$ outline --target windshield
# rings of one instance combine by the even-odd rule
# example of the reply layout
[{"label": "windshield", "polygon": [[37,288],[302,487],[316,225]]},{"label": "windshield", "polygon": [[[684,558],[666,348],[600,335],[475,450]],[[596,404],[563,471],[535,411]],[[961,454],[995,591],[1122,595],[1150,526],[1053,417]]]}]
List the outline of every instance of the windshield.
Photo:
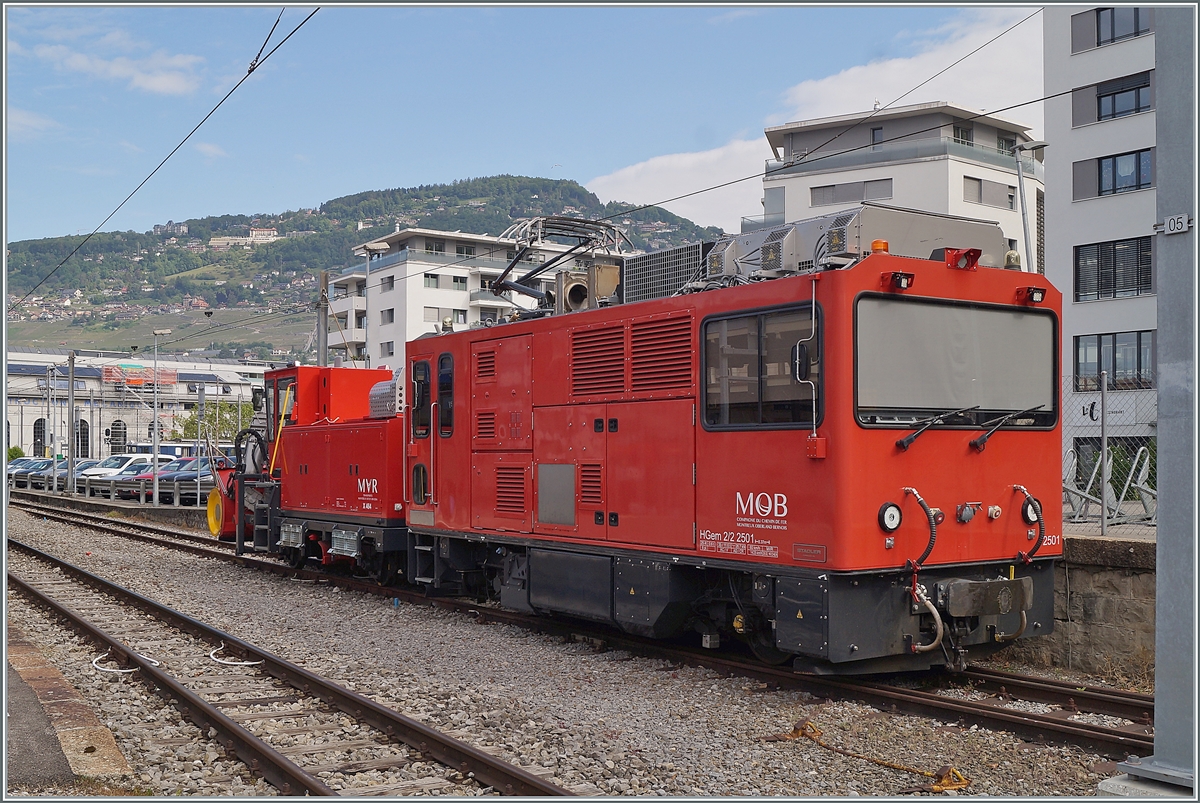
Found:
[{"label": "windshield", "polygon": [[864,425],[906,426],[918,419],[964,408],[975,408],[943,422],[947,425],[977,426],[1000,415],[1042,406],[1035,414],[1013,420],[1009,425],[1052,426],[1056,419],[1055,317],[1049,312],[1023,308],[941,303],[906,298],[863,296],[856,305],[856,392],[858,421]]},{"label": "windshield", "polygon": [[96,468],[117,468],[124,465],[129,458],[121,456],[111,456],[97,465]]},{"label": "windshield", "polygon": [[[190,460],[179,459],[171,461],[163,465],[160,470],[163,473],[181,470],[189,464]],[[147,473],[151,472],[150,471],[149,467],[147,467]]]}]

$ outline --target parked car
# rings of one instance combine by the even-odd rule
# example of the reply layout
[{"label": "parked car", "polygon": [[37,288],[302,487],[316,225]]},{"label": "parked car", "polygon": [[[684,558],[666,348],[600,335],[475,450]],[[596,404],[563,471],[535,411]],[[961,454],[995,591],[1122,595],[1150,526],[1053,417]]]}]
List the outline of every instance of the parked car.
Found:
[{"label": "parked car", "polygon": [[[143,465],[143,469],[148,468],[153,461],[153,456],[148,454],[118,454],[106,458],[91,468],[83,472],[82,476],[86,478],[105,478],[113,475],[132,465],[139,464]],[[158,463],[163,464],[169,462],[172,458],[166,455],[159,455]]]},{"label": "parked car", "polygon": [[30,484],[32,475],[37,474],[53,466],[54,460],[47,458],[35,459],[10,473],[9,477],[14,488],[20,487],[31,488]]},{"label": "parked car", "polygon": [[[161,502],[168,505],[174,501],[174,482],[180,482],[179,492],[181,504],[195,504],[197,496],[196,491],[196,485],[199,480],[201,487],[201,495],[205,494],[211,487],[214,481],[209,457],[199,458],[199,464],[198,469],[195,461],[183,470],[169,473],[160,474],[159,479]],[[217,468],[225,468],[229,461],[226,457],[218,457],[215,461]],[[165,488],[163,483],[170,483],[171,487]]]},{"label": "parked car", "polygon": [[[189,457],[184,457],[175,459],[163,465],[155,472],[147,466],[142,466],[143,470],[131,479],[135,481],[147,480],[146,494],[145,499],[153,499],[153,487],[152,482],[156,473],[161,477],[166,474],[193,468],[197,458]],[[126,499],[135,499],[140,497],[139,489],[135,487],[119,488],[117,492],[119,498]]]},{"label": "parked car", "polygon": [[7,467],[7,475],[10,479],[14,472],[28,465],[38,459],[34,457],[23,457],[19,458],[16,458],[8,462]]},{"label": "parked car", "polygon": [[115,473],[97,479],[93,477],[93,483],[90,494],[113,498],[117,498],[114,487],[109,485],[109,481],[115,481],[119,482],[132,479],[144,471],[146,464],[138,462],[129,464]]},{"label": "parked car", "polygon": [[[49,480],[53,467],[43,471],[40,475],[45,480],[39,481],[38,475],[34,475],[32,481],[34,486],[46,488],[55,487],[60,490],[67,489],[68,465],[66,460],[59,460],[57,475],[57,482],[52,486]],[[78,483],[82,472],[101,462],[95,459],[76,460],[74,475]]]}]

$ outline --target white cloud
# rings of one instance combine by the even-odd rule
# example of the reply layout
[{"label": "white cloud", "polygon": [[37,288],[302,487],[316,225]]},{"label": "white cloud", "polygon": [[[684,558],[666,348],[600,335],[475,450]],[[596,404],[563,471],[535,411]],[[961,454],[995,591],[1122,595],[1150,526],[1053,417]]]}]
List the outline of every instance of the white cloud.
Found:
[{"label": "white cloud", "polygon": [[655,157],[590,181],[585,186],[605,202],[621,201],[639,204],[654,203],[718,184],[748,178],[724,188],[663,204],[664,208],[704,225],[717,225],[728,231],[739,231],[740,216],[761,214],[762,183],[761,175],[770,152],[764,138],[749,140],[736,139],[719,148],[701,152],[673,154]]},{"label": "white cloud", "polygon": [[55,128],[60,127],[59,123],[49,118],[31,111],[13,107],[9,107],[6,117],[7,133],[10,137],[27,139],[35,137],[45,131]]},{"label": "white cloud", "polygon": [[[911,56],[857,65],[825,77],[803,81],[784,92],[784,113],[766,116],[765,125],[871,110],[876,99],[885,105],[1033,12],[1030,8],[1007,9],[991,8],[962,11],[934,30],[900,34],[916,52]],[[897,106],[943,99],[987,112],[1042,96],[1042,21],[1039,14],[900,101]],[[765,159],[772,157],[764,136],[746,140],[736,139],[715,150],[657,156],[592,180],[585,185],[603,200],[653,203],[752,174],[761,175]],[[740,217],[762,214],[760,177],[663,205],[701,225],[717,225],[731,232],[739,230]],[[1031,127],[1034,138],[1041,138],[1043,121],[1041,104],[1035,104],[999,114]]]},{"label": "white cloud", "polygon": [[211,143],[197,142],[193,145],[200,153],[209,158],[224,157],[228,154],[217,145]]},{"label": "white cloud", "polygon": [[[875,99],[886,105],[945,68],[1032,12],[1029,8],[972,10],[960,14],[935,31],[922,32],[914,45],[923,49],[911,57],[883,60],[855,66],[823,78],[803,81],[787,91],[785,97],[790,111],[767,122],[771,125],[793,120],[845,114],[872,109]],[[1039,14],[897,102],[897,106],[940,100],[956,102],[985,112],[1038,98],[1043,94],[1041,18]],[[1038,103],[1000,114],[1031,127],[1035,138],[1041,137],[1043,111]]]},{"label": "white cloud", "polygon": [[202,57],[184,54],[170,55],[161,50],[140,60],[121,56],[110,60],[73,50],[64,45],[41,45],[34,48],[35,55],[63,70],[83,73],[104,79],[128,81],[129,87],[159,94],[188,94],[199,84],[194,69],[204,61]]}]

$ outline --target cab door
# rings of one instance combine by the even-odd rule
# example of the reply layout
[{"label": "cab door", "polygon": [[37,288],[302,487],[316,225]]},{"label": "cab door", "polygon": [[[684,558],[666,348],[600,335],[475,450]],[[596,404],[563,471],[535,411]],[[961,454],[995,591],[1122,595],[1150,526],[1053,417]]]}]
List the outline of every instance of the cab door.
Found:
[{"label": "cab door", "polygon": [[431,354],[410,357],[408,374],[410,386],[409,428],[406,453],[408,458],[409,475],[406,479],[409,490],[409,506],[408,521],[412,524],[431,527],[435,525],[433,483],[434,473],[436,469],[436,438],[434,434],[434,422],[436,402],[433,397],[435,356]]}]

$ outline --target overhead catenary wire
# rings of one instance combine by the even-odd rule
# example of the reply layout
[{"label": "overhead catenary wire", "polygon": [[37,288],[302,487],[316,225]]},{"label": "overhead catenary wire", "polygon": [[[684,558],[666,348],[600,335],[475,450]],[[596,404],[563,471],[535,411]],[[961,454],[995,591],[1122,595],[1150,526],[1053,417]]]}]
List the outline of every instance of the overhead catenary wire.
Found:
[{"label": "overhead catenary wire", "polygon": [[131,192],[57,265],[42,277],[26,294],[9,306],[8,313],[12,312],[24,304],[32,295],[41,286],[60,269],[114,216],[122,209],[125,205],[166,163],[234,93],[250,76],[260,66],[297,32],[321,7],[317,7],[302,21],[277,45],[260,60],[256,57],[251,63],[246,73],[203,118]]}]

